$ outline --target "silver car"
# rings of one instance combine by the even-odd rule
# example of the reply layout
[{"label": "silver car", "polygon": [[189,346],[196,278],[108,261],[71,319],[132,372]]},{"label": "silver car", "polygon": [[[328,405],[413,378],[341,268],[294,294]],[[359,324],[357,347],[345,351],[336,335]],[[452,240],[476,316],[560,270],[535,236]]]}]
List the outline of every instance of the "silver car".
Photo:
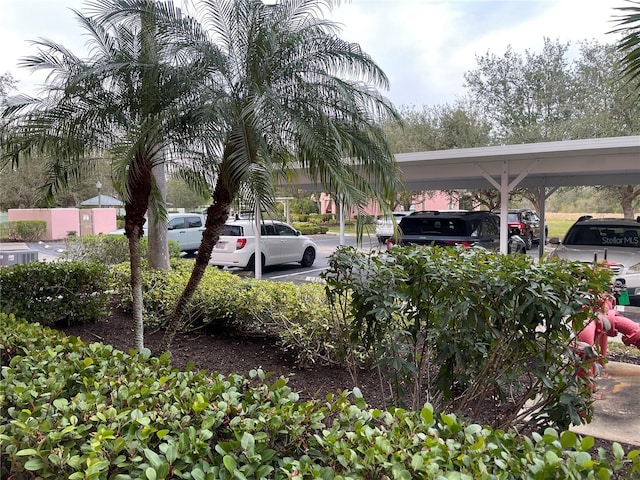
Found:
[{"label": "silver car", "polygon": [[610,262],[609,266],[613,272],[613,277],[619,287],[626,284],[630,305],[640,306],[640,216],[636,220],[609,218],[596,219],[589,216],[584,216],[571,226],[561,242],[555,237],[550,239],[548,243],[559,245],[550,256],[564,259],[589,263],[605,261]]}]

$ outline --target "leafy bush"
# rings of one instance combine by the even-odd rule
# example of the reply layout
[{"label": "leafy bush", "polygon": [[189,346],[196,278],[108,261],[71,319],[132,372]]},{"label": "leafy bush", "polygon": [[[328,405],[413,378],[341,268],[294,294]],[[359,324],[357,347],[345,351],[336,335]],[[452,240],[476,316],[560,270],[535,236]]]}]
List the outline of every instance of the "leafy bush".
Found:
[{"label": "leafy bush", "polygon": [[0,223],[0,239],[5,239],[13,241],[32,242],[40,241],[45,237],[47,229],[47,222],[42,220],[20,220]]},{"label": "leafy bush", "polygon": [[0,268],[0,288],[2,292],[0,299],[0,307],[3,312],[26,317],[33,321],[46,325],[53,325],[64,320],[69,324],[95,321],[106,314],[106,306],[110,295],[107,291],[110,285],[108,268],[104,265],[79,262],[33,262],[25,264]]},{"label": "leafy bush", "polygon": [[0,349],[3,367],[0,382],[0,474],[1,478],[84,479],[182,478],[203,479],[259,478],[361,478],[558,479],[609,478],[622,471],[631,479],[640,472],[640,451],[634,450],[626,455],[618,443],[614,445],[612,459],[602,450],[596,458],[588,453],[595,440],[549,429],[530,438],[474,424],[466,424],[454,415],[436,414],[428,404],[414,413],[395,408],[389,411],[369,409],[358,391],[337,393],[325,402],[300,401],[282,377],[267,385],[263,371],[251,372],[253,387],[246,378],[171,369],[167,356],[151,358],[148,351],[128,355],[97,342],[86,346],[82,341],[0,313]]},{"label": "leafy bush", "polygon": [[306,222],[292,222],[292,227],[304,234],[304,235],[323,234],[329,230],[328,227],[312,223]]},{"label": "leafy bush", "polygon": [[[117,264],[129,261],[129,251],[128,240],[125,235],[110,235],[98,234],[96,235],[85,235],[81,237],[70,237],[65,240],[65,251],[62,256],[63,259],[68,260],[102,263],[108,265]],[[174,241],[169,241],[169,253],[171,258],[179,258],[180,254],[179,243]],[[146,258],[148,241],[146,236],[140,239],[141,258]]]},{"label": "leafy bush", "polygon": [[357,360],[361,346],[377,359],[377,364],[393,386],[397,402],[402,404],[406,397],[414,410],[426,400],[441,410],[463,412],[471,418],[487,419],[487,411],[499,411],[501,416],[491,419],[494,426],[539,429],[550,424],[564,428],[590,419],[592,398],[591,380],[583,374],[592,358],[581,358],[574,350],[576,332],[582,329],[600,292],[606,291],[611,277],[608,269],[584,269],[583,265],[548,261],[533,264],[524,256],[508,256],[480,250],[404,247],[383,255],[359,253],[352,248],[339,249],[330,259],[330,269],[324,274],[336,324],[342,325],[341,337],[349,337],[352,347],[343,353],[346,362]]},{"label": "leafy bush", "polygon": [[[311,363],[319,359],[337,362],[334,330],[331,324],[327,301],[322,286],[315,284],[297,286],[291,283],[260,281],[241,277],[211,267],[206,272],[185,313],[184,329],[205,329],[251,331],[277,337],[281,347],[296,353],[300,362]],[[183,260],[172,262],[171,272],[143,271],[144,314],[146,326],[151,329],[161,324],[171,313],[190,275],[193,262]],[[122,306],[125,311],[131,311],[131,298],[129,265],[121,264],[112,269],[116,291],[121,295]]]}]

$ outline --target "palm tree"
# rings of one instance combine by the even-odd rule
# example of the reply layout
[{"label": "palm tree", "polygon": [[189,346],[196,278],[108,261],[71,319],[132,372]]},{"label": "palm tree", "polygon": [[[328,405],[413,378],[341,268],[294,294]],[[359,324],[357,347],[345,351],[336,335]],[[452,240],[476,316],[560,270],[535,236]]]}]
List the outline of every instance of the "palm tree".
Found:
[{"label": "palm tree", "polygon": [[640,90],[640,2],[629,0],[630,6],[620,7],[616,9],[627,13],[618,17],[618,28],[612,31],[616,33],[623,33],[626,35],[618,42],[617,49],[624,54],[622,61],[622,73],[628,78],[629,82],[636,82],[636,89]]},{"label": "palm tree", "polygon": [[199,86],[204,75],[200,65],[176,55],[172,41],[183,23],[180,13],[170,2],[157,3],[152,0],[97,0],[90,3],[90,15],[74,12],[89,39],[91,57],[83,60],[61,45],[47,40],[34,41],[39,50],[38,54],[22,60],[22,66],[34,70],[48,70],[48,84],[44,99],[18,95],[2,112],[9,125],[3,129],[3,162],[18,162],[22,156],[39,153],[49,155],[49,192],[64,188],[71,179],[81,177],[91,172],[97,157],[111,158],[114,184],[120,187],[125,204],[125,231],[129,242],[135,342],[138,349],[143,349],[142,267],[139,242],[150,203],[160,217],[164,217],[164,206],[159,202],[152,172],[154,166],[179,153],[182,158],[198,154],[190,149],[197,129],[193,111],[201,107]]},{"label": "palm tree", "polygon": [[213,76],[209,106],[218,118],[210,133],[212,152],[211,176],[215,179],[212,204],[208,208],[204,234],[191,276],[168,323],[161,349],[167,351],[180,324],[182,314],[201,280],[222,227],[228,218],[232,202],[239,194],[268,206],[274,200],[274,190],[278,182],[295,182],[294,170],[303,170],[326,191],[338,193],[348,205],[363,205],[371,196],[388,205],[399,186],[399,172],[380,125],[384,116],[399,119],[394,109],[376,88],[389,86],[384,73],[358,45],[339,39],[337,25],[318,16],[324,8],[333,8],[334,0],[284,0],[268,6],[257,0],[203,0],[199,12],[211,42],[192,41],[191,47],[207,46],[207,50],[192,55],[205,57],[214,52],[218,70]]}]

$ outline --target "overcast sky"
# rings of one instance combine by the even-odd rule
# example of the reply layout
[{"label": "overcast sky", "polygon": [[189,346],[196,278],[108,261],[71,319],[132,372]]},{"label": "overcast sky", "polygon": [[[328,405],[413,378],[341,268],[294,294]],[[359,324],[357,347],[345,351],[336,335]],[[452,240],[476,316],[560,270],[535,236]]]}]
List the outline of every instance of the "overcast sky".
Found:
[{"label": "overcast sky", "polygon": [[[476,56],[489,52],[501,56],[510,44],[516,52],[541,51],[544,37],[576,45],[579,41],[595,39],[603,43],[614,43],[618,37],[605,33],[614,28],[613,17],[621,13],[613,9],[629,3],[624,0],[351,0],[334,9],[329,16],[343,25],[341,37],[360,44],[386,72],[391,82],[391,90],[385,94],[397,105],[432,105],[452,102],[464,93],[464,72],[476,68]],[[19,90],[29,90],[34,82],[27,70],[17,68],[17,59],[36,52],[27,42],[41,37],[58,42],[79,54],[83,53],[84,40],[71,8],[82,10],[84,0],[0,0],[0,73],[9,72],[20,81]]]}]

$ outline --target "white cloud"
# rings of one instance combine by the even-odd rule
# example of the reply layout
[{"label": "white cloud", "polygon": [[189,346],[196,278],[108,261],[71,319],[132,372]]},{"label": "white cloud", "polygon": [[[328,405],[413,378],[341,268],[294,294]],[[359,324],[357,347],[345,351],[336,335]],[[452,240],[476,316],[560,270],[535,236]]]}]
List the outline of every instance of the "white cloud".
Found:
[{"label": "white cloud", "polygon": [[[573,43],[594,38],[610,44],[616,37],[605,34],[615,26],[611,21],[616,12],[612,8],[625,4],[624,0],[350,0],[335,8],[328,16],[344,25],[341,37],[360,44],[386,72],[391,82],[390,98],[398,104],[430,105],[454,101],[456,97],[463,94],[463,73],[476,67],[475,56],[489,52],[501,56],[510,44],[515,51],[540,51],[545,37]],[[0,72],[8,71],[21,81],[21,90],[34,83],[26,71],[16,68],[17,59],[36,52],[26,41],[44,36],[69,47],[75,52],[83,52],[84,38],[70,8],[83,10],[83,0],[0,0]]]}]

